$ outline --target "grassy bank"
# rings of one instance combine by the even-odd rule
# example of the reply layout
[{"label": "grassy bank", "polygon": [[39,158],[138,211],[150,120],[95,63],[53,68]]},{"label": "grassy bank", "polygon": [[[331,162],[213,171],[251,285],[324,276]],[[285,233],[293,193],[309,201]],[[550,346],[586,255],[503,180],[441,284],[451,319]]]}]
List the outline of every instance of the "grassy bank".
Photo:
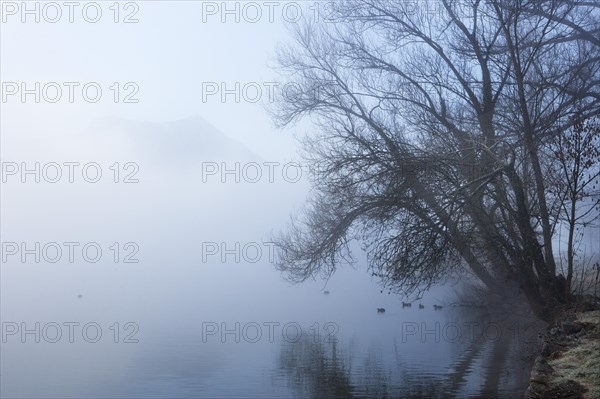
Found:
[{"label": "grassy bank", "polygon": [[536,360],[531,374],[530,385],[526,393],[525,398],[573,398],[596,399],[600,398],[600,310],[581,312],[568,310],[560,315],[559,320],[542,339],[543,343],[541,353]]}]

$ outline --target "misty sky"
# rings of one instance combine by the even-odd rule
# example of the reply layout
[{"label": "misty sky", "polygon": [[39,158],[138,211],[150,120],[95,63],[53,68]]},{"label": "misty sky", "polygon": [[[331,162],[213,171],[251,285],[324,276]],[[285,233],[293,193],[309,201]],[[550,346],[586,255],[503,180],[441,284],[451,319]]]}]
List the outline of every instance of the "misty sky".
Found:
[{"label": "misty sky", "polygon": [[[74,23],[68,23],[68,8],[62,8],[63,15],[57,23],[45,22],[43,13],[39,24],[34,22],[34,16],[29,15],[26,24],[20,22],[21,10],[15,15],[4,15],[1,36],[2,81],[35,83],[98,82],[103,89],[103,98],[93,105],[80,100],[70,104],[64,98],[56,104],[35,104],[31,99],[25,105],[11,99],[3,103],[2,138],[5,145],[26,139],[21,132],[18,138],[11,134],[12,129],[28,127],[27,138],[50,136],[47,130],[58,126],[63,130],[84,128],[98,117],[115,116],[144,121],[162,122],[200,116],[266,158],[294,155],[292,135],[276,131],[260,103],[236,102],[233,95],[228,96],[224,104],[218,94],[202,100],[203,83],[211,82],[233,88],[236,82],[266,89],[260,99],[268,100],[266,82],[275,82],[276,74],[271,68],[276,43],[285,39],[286,31],[281,13],[275,7],[271,23],[267,9],[261,6],[262,17],[254,23],[248,23],[252,10],[239,8],[238,14],[222,15],[220,2],[211,3],[216,9],[197,2],[177,2],[149,1],[136,3],[140,9],[122,9],[119,17],[124,18],[132,12],[138,23],[113,23],[114,13],[108,2],[102,2],[102,18],[96,23],[86,23],[79,8],[74,9]],[[138,104],[113,104],[109,88],[113,82],[133,82],[139,85]]]}]

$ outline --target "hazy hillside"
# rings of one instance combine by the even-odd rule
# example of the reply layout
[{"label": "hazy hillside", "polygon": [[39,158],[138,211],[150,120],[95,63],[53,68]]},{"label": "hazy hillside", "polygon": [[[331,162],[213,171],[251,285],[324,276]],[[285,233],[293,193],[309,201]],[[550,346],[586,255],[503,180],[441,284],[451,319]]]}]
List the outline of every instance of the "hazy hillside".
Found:
[{"label": "hazy hillside", "polygon": [[262,158],[240,143],[230,138],[214,126],[198,116],[176,121],[159,123],[121,119],[104,119],[93,125],[91,130],[96,134],[117,137],[123,140],[125,145],[130,149],[132,155],[142,160],[160,162],[166,164],[196,163],[206,161],[257,161]]}]

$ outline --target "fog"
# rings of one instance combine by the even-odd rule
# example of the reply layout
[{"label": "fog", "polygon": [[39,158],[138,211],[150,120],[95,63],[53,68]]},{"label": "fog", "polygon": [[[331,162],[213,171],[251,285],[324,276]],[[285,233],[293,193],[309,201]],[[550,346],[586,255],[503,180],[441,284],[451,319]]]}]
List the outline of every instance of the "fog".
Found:
[{"label": "fog", "polygon": [[[296,159],[267,160],[197,116],[183,120],[163,123],[108,118],[95,121],[82,130],[61,129],[50,141],[24,142],[25,131],[10,146],[3,146],[6,183],[2,187],[2,228],[3,252],[1,313],[4,323],[18,323],[21,330],[16,336],[5,336],[3,355],[3,394],[16,397],[41,394],[61,396],[91,394],[146,396],[171,394],[177,384],[170,380],[148,391],[146,386],[156,373],[172,372],[170,364],[198,346],[200,353],[186,369],[206,368],[206,376],[194,374],[194,381],[206,379],[200,391],[203,395],[232,394],[248,390],[247,369],[265,363],[264,350],[275,352],[281,340],[277,331],[275,344],[268,341],[268,323],[298,323],[306,334],[317,322],[317,332],[363,341],[385,336],[389,342],[400,331],[395,318],[382,319],[374,310],[379,307],[387,308],[389,317],[400,316],[400,297],[385,293],[366,271],[365,254],[355,245],[356,263],[341,266],[329,281],[317,280],[298,285],[289,284],[274,268],[271,234],[286,227],[290,216],[301,209],[309,191],[308,171]],[[205,337],[207,323],[235,330],[235,324],[257,323],[265,330],[258,345],[230,347],[219,332]],[[70,343],[66,322],[80,323],[77,328],[91,322],[100,324],[104,338],[96,344],[78,342],[79,330],[74,330],[75,343]],[[57,344],[47,343],[44,333],[36,346],[34,334],[23,336],[24,325],[29,329],[58,322],[64,335]],[[445,301],[445,290],[436,290],[424,299],[430,315],[405,319],[412,322],[431,321],[431,305]],[[113,385],[123,374],[129,375],[131,367],[144,378],[144,390],[132,379]],[[134,332],[135,344],[113,344],[115,322],[120,323],[121,341]],[[152,362],[163,361],[167,364],[140,370],[140,358],[150,355]],[[233,378],[210,386],[210,374]],[[25,173],[24,168],[34,170],[37,161],[39,172]],[[136,329],[125,329],[125,323],[135,323]],[[36,382],[33,386],[24,382],[33,377]],[[108,379],[111,383],[109,390],[101,381]],[[255,387],[264,394],[265,385]],[[60,367],[47,369],[53,363]]]},{"label": "fog", "polygon": [[[298,137],[316,128],[307,122],[283,130],[275,128],[269,113],[270,89],[280,78],[272,66],[276,44],[284,42],[294,18],[281,13],[282,2],[269,18],[267,5],[260,3],[262,15],[255,22],[237,1],[238,12],[222,14],[224,3],[141,1],[119,5],[118,24],[111,4],[101,2],[102,18],[91,24],[76,9],[72,23],[62,2],[62,17],[56,24],[22,14],[23,3],[4,2],[0,34],[0,77],[3,85],[0,120],[2,266],[0,270],[0,311],[3,324],[0,397],[275,397],[332,396],[309,370],[320,365],[359,397],[408,395],[407,386],[426,398],[428,386],[458,396],[490,390],[489,369],[497,363],[493,346],[477,346],[463,336],[457,342],[445,338],[435,323],[489,322],[485,317],[449,309],[454,285],[435,286],[419,300],[388,294],[368,272],[366,258],[359,241],[351,244],[356,262],[341,265],[329,280],[315,279],[294,286],[274,267],[271,237],[286,227],[291,217],[302,210],[311,189],[308,166],[300,159]],[[538,326],[526,330],[527,339],[501,346],[514,362],[502,358],[501,364],[509,364],[501,390],[507,397],[521,390],[528,359],[520,359],[522,346],[538,333]],[[257,343],[243,333],[224,335],[224,328],[235,330],[236,323],[262,329]],[[282,339],[281,328],[290,322],[302,326],[303,337],[298,341]],[[95,344],[81,337],[85,323],[98,323],[103,333]],[[433,338],[406,342],[406,334],[421,336],[406,325],[433,328]],[[88,101],[82,89],[88,83],[102,92],[97,102]],[[52,342],[54,323],[61,325],[62,337]],[[75,323],[74,343],[69,341],[69,327],[63,323]],[[304,13],[316,12],[308,2],[301,7]],[[404,310],[401,301],[412,300],[412,307]],[[42,3],[29,2],[30,7],[43,9]],[[444,305],[444,311],[434,311],[433,305]],[[335,345],[321,338],[335,336]],[[121,23],[128,16],[137,23]],[[591,236],[590,249],[599,235]],[[276,328],[272,342],[269,327]]]}]

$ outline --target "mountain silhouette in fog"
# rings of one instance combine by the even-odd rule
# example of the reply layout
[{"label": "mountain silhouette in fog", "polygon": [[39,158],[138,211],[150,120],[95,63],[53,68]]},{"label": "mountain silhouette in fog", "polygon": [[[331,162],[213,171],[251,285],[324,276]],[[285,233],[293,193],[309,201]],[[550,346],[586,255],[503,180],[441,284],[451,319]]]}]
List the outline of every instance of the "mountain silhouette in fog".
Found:
[{"label": "mountain silhouette in fog", "polygon": [[130,149],[132,154],[141,159],[178,164],[190,164],[208,161],[218,162],[223,161],[260,161],[261,157],[236,140],[232,139],[201,117],[197,116],[181,120],[157,123],[116,118],[105,119],[99,122],[97,126],[104,134],[115,135],[117,139]]}]

